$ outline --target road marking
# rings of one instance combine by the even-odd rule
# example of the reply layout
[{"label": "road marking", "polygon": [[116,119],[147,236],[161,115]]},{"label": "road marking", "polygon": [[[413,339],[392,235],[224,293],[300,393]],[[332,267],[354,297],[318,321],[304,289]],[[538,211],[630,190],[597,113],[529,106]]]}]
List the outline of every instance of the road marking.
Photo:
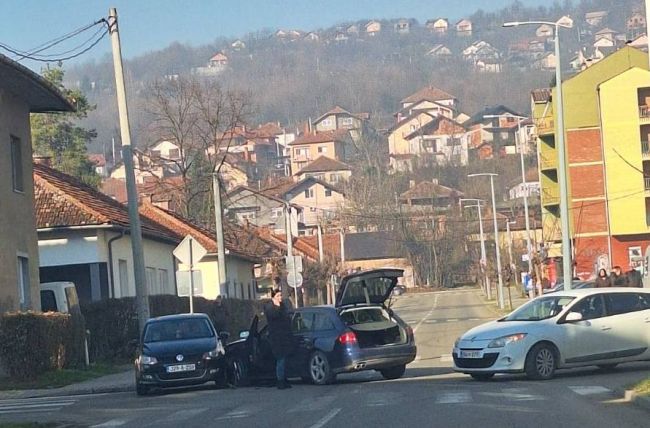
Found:
[{"label": "road marking", "polygon": [[321,419],[309,428],[321,428],[323,427],[338,414],[341,410],[341,408],[336,408],[331,411]]},{"label": "road marking", "polygon": [[436,294],[435,296],[433,305],[426,315],[420,320],[413,330],[414,334],[418,329],[427,318],[432,315],[437,306],[439,294]]},{"label": "road marking", "polygon": [[196,408],[194,409],[187,409],[178,411],[173,413],[165,418],[164,422],[178,422],[186,420],[196,416],[208,410],[208,408]]},{"label": "road marking", "polygon": [[504,389],[502,393],[494,392],[479,392],[480,395],[494,397],[500,397],[511,400],[516,401],[534,401],[532,400],[538,401],[545,400],[546,398],[538,395],[521,393],[507,392]]},{"label": "road marking", "polygon": [[442,393],[436,400],[436,404],[458,404],[470,402],[471,398],[470,393],[466,392],[450,392],[448,393]]},{"label": "road marking", "polygon": [[572,391],[580,395],[591,395],[609,393],[612,391],[607,388],[600,386],[568,386]]},{"label": "road marking", "polygon": [[310,412],[323,410],[331,407],[330,405],[335,401],[337,397],[333,395],[325,395],[327,396],[318,397],[317,399],[311,398],[307,398],[298,403],[294,408],[288,410],[288,413],[305,412]]},{"label": "road marking", "polygon": [[56,411],[62,408],[62,407],[71,405],[75,403],[75,401],[57,401],[53,402],[48,403],[44,402],[32,404],[27,404],[27,402],[12,403],[6,402],[0,404],[0,414],[5,413],[13,413],[17,411]]},{"label": "road marking", "polygon": [[478,318],[470,318],[466,321],[479,321],[482,319]]},{"label": "road marking", "polygon": [[455,318],[451,318],[453,319],[447,319],[446,322],[456,322],[459,320]]},{"label": "road marking", "polygon": [[234,419],[245,418],[250,416],[254,413],[255,409],[251,406],[243,406],[232,410],[221,417],[217,418],[217,420],[230,419]]},{"label": "road marking", "polygon": [[392,404],[396,404],[401,395],[397,393],[391,392],[386,392],[382,393],[369,393],[366,398],[366,405],[371,407],[375,407],[384,406]]},{"label": "road marking", "polygon": [[444,354],[440,356],[440,361],[443,362],[449,362],[453,361],[453,358],[451,354]]},{"label": "road marking", "polygon": [[127,423],[127,420],[121,419],[113,419],[108,421],[101,424],[93,425],[92,424],[91,428],[105,428],[116,427],[124,425]]}]

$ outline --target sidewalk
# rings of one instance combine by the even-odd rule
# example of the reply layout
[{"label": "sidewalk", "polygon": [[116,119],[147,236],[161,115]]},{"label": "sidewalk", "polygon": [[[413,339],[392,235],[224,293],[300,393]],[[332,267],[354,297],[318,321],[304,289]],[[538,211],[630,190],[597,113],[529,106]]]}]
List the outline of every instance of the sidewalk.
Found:
[{"label": "sidewalk", "polygon": [[134,391],[134,375],[133,368],[119,373],[113,374],[58,388],[44,389],[14,390],[0,391],[0,400],[9,399],[17,399],[41,397],[49,397],[93,394]]}]

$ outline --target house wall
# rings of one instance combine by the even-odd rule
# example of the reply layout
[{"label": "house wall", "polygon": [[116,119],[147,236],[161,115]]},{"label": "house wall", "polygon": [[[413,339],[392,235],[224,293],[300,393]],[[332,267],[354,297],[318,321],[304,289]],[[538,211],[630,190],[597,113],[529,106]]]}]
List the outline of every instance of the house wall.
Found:
[{"label": "house wall", "polygon": [[[220,296],[225,297],[244,299],[256,299],[254,271],[254,263],[237,257],[226,256],[226,263],[227,283],[222,286],[219,283],[219,275],[218,258],[216,254],[208,254],[194,269],[201,271],[202,292],[196,295],[209,299],[215,299]],[[187,271],[189,266],[180,263],[178,266],[179,271]]]},{"label": "house wall", "polygon": [[[291,147],[291,162],[292,172],[295,173],[299,171],[311,162],[320,156],[326,156],[336,160],[345,161],[345,143],[337,141],[328,141],[330,142],[314,143],[295,145]],[[306,150],[308,154],[296,154],[303,151]]]},{"label": "house wall", "polygon": [[[28,258],[29,300],[33,309],[40,310],[39,277],[39,263],[34,208],[34,196],[32,166],[32,149],[28,105],[17,97],[0,89],[0,144],[3,149],[0,158],[0,263],[0,312],[20,309],[20,303],[18,279],[18,256]],[[12,135],[20,139],[22,156],[24,192],[15,192],[13,188],[10,143]]]},{"label": "house wall", "polygon": [[[260,227],[268,227],[278,231],[284,231],[285,227],[284,204],[282,202],[256,195],[246,189],[234,194],[225,200],[226,206],[229,210],[229,217],[243,224],[243,217],[247,216],[250,223]],[[297,220],[292,226],[293,230],[298,230]],[[249,215],[254,212],[254,218]]]},{"label": "house wall", "polygon": [[342,170],[338,171],[309,172],[308,173],[300,174],[297,179],[300,181],[308,177],[314,177],[322,180],[326,182],[334,184],[338,184],[342,181],[346,181],[350,178],[352,174],[351,170]]},{"label": "house wall", "polygon": [[[344,202],[344,198],[342,194],[333,190],[330,197],[325,196],[326,189],[321,183],[315,183],[308,187],[303,187],[301,191],[291,196],[289,201],[293,204],[304,207],[303,216],[304,226],[311,227],[317,226],[320,222],[319,220],[327,217],[328,215],[333,216],[339,207]],[[306,198],[305,193],[305,189],[313,189],[314,193],[313,197]]]},{"label": "house wall", "polygon": [[433,117],[422,112],[405,122],[391,132],[388,138],[389,142],[389,154],[393,155],[396,154],[412,154],[409,141],[405,139],[405,136],[420,128],[433,120]]}]

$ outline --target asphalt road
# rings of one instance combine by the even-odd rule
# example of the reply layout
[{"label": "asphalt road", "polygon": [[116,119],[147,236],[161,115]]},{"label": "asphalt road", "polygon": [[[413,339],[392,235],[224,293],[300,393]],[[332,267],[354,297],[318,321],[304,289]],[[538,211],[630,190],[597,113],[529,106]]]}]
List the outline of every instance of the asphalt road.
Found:
[{"label": "asphalt road", "polygon": [[497,314],[471,289],[433,293],[405,295],[396,302],[395,309],[414,328],[418,347],[418,359],[408,366],[405,378],[386,382],[374,371],[340,376],[336,384],[321,387],[296,383],[291,390],[281,391],[271,387],[253,387],[234,390],[215,390],[208,387],[170,391],[142,398],[132,393],[0,401],[0,425],[10,421],[66,422],[75,426],[118,427],[198,427],[224,425],[230,427],[309,427],[314,428],[344,426],[353,427],[384,426],[471,427],[647,427],[650,414],[619,399],[616,390],[650,375],[650,363],[628,364],[608,373],[591,368],[559,373],[555,379],[543,382],[529,381],[518,375],[500,375],[488,382],[475,382],[468,376],[451,372],[450,351],[455,338],[470,327],[495,318]]}]

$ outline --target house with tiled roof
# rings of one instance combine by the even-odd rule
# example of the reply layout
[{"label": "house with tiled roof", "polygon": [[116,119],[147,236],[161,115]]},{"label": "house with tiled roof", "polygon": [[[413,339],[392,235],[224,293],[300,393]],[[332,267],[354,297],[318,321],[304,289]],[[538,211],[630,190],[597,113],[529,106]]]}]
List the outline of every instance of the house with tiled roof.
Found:
[{"label": "house with tiled roof", "polygon": [[308,133],[299,136],[289,144],[291,151],[291,171],[295,173],[320,156],[327,156],[336,160],[345,161],[350,150],[353,146],[350,132],[346,129],[339,129],[330,131]]},{"label": "house with tiled roof", "polygon": [[299,181],[308,177],[314,177],[329,183],[336,185],[348,180],[352,174],[351,167],[345,163],[325,156],[320,156],[301,170],[294,174]]},{"label": "house with tiled roof", "polygon": [[588,25],[593,27],[601,25],[608,15],[608,11],[593,11],[585,13],[585,21]]},{"label": "house with tiled roof", "polygon": [[472,22],[468,19],[460,19],[455,25],[456,32],[457,36],[462,37],[470,37],[472,34],[473,30],[473,26]]},{"label": "house with tiled roof", "polygon": [[447,35],[449,28],[449,22],[447,18],[439,18],[426,21],[425,26],[429,32],[433,34],[442,36]]},{"label": "house with tiled roof", "polygon": [[[83,301],[91,301],[114,297],[135,296],[135,284],[131,246],[129,217],[127,207],[73,177],[44,165],[34,164],[35,210],[39,252],[41,282],[60,281],[71,281],[75,283],[79,297]],[[172,252],[181,239],[175,231],[145,216],[141,216],[142,237],[149,294],[176,294],[175,267]]]},{"label": "house with tiled roof", "polygon": [[368,125],[369,113],[352,113],[338,105],[333,108],[313,121],[313,127],[317,132],[321,132],[344,129],[349,131],[351,136],[354,141],[358,141],[360,139],[364,129]]},{"label": "house with tiled roof", "polygon": [[455,110],[457,106],[457,98],[441,89],[433,86],[429,85],[408,96],[400,101],[401,107],[402,109],[407,108],[416,103],[423,101],[434,102],[451,108]]},{"label": "house with tiled roof", "polygon": [[473,115],[464,125],[468,128],[471,134],[470,143],[470,154],[473,154],[475,158],[482,159],[492,158],[519,153],[516,144],[516,136],[521,127],[519,120],[524,115],[502,105],[496,105],[487,107]]},{"label": "house with tiled roof", "polygon": [[380,21],[372,20],[365,24],[365,31],[367,35],[373,37],[377,35],[381,32],[382,28],[382,25]]},{"label": "house with tiled roof", "polygon": [[437,44],[431,48],[426,54],[428,56],[439,59],[449,59],[452,55],[452,51],[446,46],[442,44]]},{"label": "house with tiled roof", "polygon": [[[224,244],[226,252],[226,283],[219,285],[219,268],[217,243],[215,231],[203,228],[172,212],[155,206],[149,203],[144,203],[140,211],[142,215],[164,225],[175,232],[179,238],[189,235],[196,239],[208,252],[193,268],[200,271],[199,281],[195,283],[195,295],[214,300],[218,296],[251,300],[257,298],[256,280],[255,273],[256,266],[281,257],[278,251],[250,230],[229,222],[224,222]],[[189,272],[189,266],[179,263],[178,272]],[[187,289],[189,284],[179,283],[178,287]]]},{"label": "house with tiled roof", "polygon": [[32,170],[32,146],[30,126],[30,113],[69,112],[75,111],[73,105],[50,83],[26,67],[0,54],[0,139],[3,143],[0,156],[0,260],[2,267],[0,271],[0,312],[35,309],[40,311],[39,286],[39,260],[34,203],[34,186]]},{"label": "house with tiled roof", "polygon": [[459,200],[463,195],[462,191],[439,184],[438,179],[433,179],[429,181],[423,181],[417,184],[410,182],[410,188],[399,196],[399,203],[410,206],[422,206],[431,207],[437,209],[446,210],[458,204]]}]

